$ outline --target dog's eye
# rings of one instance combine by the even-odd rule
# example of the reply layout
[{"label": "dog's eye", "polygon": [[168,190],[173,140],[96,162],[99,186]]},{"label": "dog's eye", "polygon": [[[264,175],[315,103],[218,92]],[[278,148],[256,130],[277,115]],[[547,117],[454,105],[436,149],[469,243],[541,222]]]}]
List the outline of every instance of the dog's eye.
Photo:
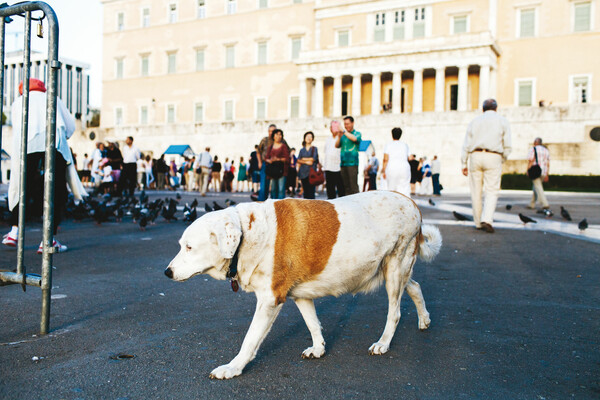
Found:
[{"label": "dog's eye", "polygon": [[191,251],[191,249],[192,249],[190,245],[186,245],[186,251]]}]

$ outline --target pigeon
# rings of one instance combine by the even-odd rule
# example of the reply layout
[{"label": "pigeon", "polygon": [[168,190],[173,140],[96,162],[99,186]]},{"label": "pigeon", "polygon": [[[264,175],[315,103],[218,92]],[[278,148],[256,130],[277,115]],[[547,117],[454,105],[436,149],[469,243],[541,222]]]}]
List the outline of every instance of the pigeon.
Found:
[{"label": "pigeon", "polygon": [[429,201],[428,201],[430,205],[435,206],[435,202],[430,198],[429,197]]},{"label": "pigeon", "polygon": [[194,199],[190,206],[192,208],[196,208],[198,205],[198,200],[196,199]]},{"label": "pigeon", "polygon": [[584,230],[588,228],[588,223],[586,218],[583,219],[583,220],[579,222],[578,226],[579,230],[583,231]]},{"label": "pigeon", "polygon": [[228,199],[226,199],[225,202],[226,207],[229,207],[234,205],[237,204],[235,201]]},{"label": "pigeon", "polygon": [[177,221],[177,217],[175,217],[175,213],[177,212],[177,203],[174,199],[170,199],[168,203],[168,205],[163,207],[161,215],[169,222],[171,222],[171,220]]},{"label": "pigeon", "polygon": [[177,200],[181,200],[182,197],[180,193],[176,193],[176,198]]},{"label": "pigeon", "polygon": [[451,212],[453,213],[454,218],[458,220],[459,221],[466,221],[470,220],[470,218],[455,211]]},{"label": "pigeon", "polygon": [[209,203],[205,203],[205,212],[208,212],[206,213],[213,211],[213,209],[207,204]]},{"label": "pigeon", "polygon": [[564,219],[568,221],[572,221],[572,219],[568,211],[562,206],[561,207],[561,215],[563,218]]},{"label": "pigeon", "polygon": [[507,204],[506,206],[506,210],[511,210],[512,209],[512,205],[511,204]]},{"label": "pigeon", "polygon": [[142,203],[143,204],[148,202],[148,196],[146,194],[145,190],[142,190],[140,193],[140,203]]},{"label": "pigeon", "polygon": [[140,215],[139,222],[138,221],[141,230],[144,232],[148,223],[148,214],[144,212]]},{"label": "pigeon", "polygon": [[518,214],[520,219],[524,224],[531,223],[536,223],[538,222],[520,213]]},{"label": "pigeon", "polygon": [[197,219],[197,211],[195,207],[191,208],[186,204],[183,211],[184,217],[184,221],[193,222]]},{"label": "pigeon", "polygon": [[224,209],[223,208],[223,207],[219,205],[219,204],[215,202],[217,201],[213,201],[213,210],[215,211]]}]

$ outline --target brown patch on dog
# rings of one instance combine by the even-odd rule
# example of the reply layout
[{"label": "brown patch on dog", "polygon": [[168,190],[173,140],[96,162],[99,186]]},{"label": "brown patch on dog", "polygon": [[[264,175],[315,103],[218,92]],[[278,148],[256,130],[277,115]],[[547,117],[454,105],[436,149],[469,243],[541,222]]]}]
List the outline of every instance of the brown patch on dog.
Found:
[{"label": "brown patch on dog", "polygon": [[314,200],[309,201],[303,200],[288,199],[273,203],[277,220],[277,232],[275,244],[272,290],[276,299],[276,304],[280,304],[286,301],[286,297],[293,286],[314,279],[325,268],[337,239],[340,226],[337,212],[330,202]]},{"label": "brown patch on dog", "polygon": [[415,249],[413,253],[413,255],[415,258],[418,254],[420,249],[420,245],[424,242],[425,239],[421,229],[420,227],[417,235],[417,239],[415,242]]},{"label": "brown patch on dog", "polygon": [[252,224],[255,220],[255,217],[253,213],[250,213],[249,218],[249,225],[248,230],[251,230],[252,228]]}]

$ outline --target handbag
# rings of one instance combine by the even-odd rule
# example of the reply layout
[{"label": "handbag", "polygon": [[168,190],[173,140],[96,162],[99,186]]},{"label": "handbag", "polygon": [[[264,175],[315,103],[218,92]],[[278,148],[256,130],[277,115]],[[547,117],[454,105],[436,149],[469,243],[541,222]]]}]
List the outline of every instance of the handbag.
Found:
[{"label": "handbag", "polygon": [[313,166],[311,166],[309,174],[309,183],[314,186],[318,186],[324,183],[325,181],[325,177],[323,172],[321,168],[318,166],[316,170]]},{"label": "handbag", "polygon": [[265,174],[271,179],[278,179],[282,177],[284,172],[284,163],[280,161],[275,161],[277,162],[267,163],[266,165]]},{"label": "handbag", "polygon": [[527,172],[528,177],[532,180],[534,180],[540,177],[542,172],[541,168],[538,163],[537,152],[535,146],[534,147],[534,152],[535,156],[536,164],[530,167]]}]

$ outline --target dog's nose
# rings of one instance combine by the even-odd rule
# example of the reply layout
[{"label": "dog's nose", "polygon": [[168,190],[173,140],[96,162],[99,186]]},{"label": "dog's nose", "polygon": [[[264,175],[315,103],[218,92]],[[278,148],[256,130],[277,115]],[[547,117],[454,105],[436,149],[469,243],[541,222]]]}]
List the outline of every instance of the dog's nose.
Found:
[{"label": "dog's nose", "polygon": [[167,268],[164,273],[168,278],[172,279],[173,277],[173,271],[169,268]]}]

